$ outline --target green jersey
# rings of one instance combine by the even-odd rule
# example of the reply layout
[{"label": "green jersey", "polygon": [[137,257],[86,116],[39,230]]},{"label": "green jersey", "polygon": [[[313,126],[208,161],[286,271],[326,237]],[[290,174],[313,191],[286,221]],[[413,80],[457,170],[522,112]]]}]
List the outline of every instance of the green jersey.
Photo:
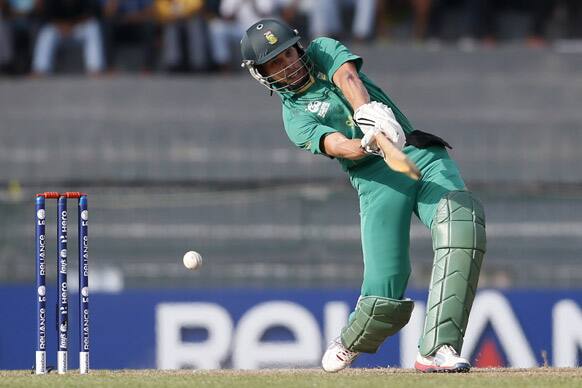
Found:
[{"label": "green jersey", "polygon": [[[341,42],[328,38],[319,38],[312,41],[307,50],[307,54],[314,65],[314,74],[315,82],[306,91],[296,94],[287,93],[281,94],[283,109],[283,119],[286,132],[291,141],[299,147],[310,151],[315,154],[322,154],[321,144],[325,135],[334,132],[340,132],[349,139],[360,138],[364,135],[353,120],[353,109],[338,87],[333,84],[332,80],[335,73],[341,65],[349,61],[353,62],[359,72],[359,76],[368,92],[372,101],[377,101],[385,104],[391,108],[405,133],[409,133],[413,131],[412,125],[389,97],[364,74],[360,71],[363,63],[362,58],[350,52]],[[358,160],[338,159],[343,168],[346,172],[352,167],[368,161],[376,156],[370,155]]]}]

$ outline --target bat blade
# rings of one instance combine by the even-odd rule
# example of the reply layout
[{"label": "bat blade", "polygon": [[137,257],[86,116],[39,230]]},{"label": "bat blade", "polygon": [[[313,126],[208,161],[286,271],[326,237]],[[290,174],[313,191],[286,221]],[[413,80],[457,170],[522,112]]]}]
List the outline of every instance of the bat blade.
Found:
[{"label": "bat blade", "polygon": [[420,180],[421,174],[415,163],[408,159],[404,153],[394,146],[394,145],[386,136],[381,133],[377,133],[375,137],[378,147],[382,150],[386,164],[393,170],[404,174],[414,180]]}]

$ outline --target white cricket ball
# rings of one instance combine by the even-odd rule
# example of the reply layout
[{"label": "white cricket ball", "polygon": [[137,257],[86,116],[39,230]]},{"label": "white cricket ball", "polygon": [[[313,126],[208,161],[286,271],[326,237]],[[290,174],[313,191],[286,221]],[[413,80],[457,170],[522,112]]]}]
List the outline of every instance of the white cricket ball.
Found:
[{"label": "white cricket ball", "polygon": [[196,270],[200,268],[202,264],[202,257],[198,252],[192,251],[187,251],[183,257],[183,263],[185,267],[191,270]]}]

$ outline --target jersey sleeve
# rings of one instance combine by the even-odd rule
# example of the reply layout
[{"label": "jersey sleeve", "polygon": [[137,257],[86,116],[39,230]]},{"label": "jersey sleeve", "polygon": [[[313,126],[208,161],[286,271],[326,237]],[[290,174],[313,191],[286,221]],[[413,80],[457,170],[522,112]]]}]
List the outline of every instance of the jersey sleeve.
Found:
[{"label": "jersey sleeve", "polygon": [[292,113],[284,112],[283,117],[285,126],[285,130],[290,140],[298,147],[309,151],[315,154],[324,154],[321,145],[324,136],[330,133],[337,132],[337,130],[329,126],[323,125],[316,120],[306,115],[295,115]]},{"label": "jersey sleeve", "polygon": [[315,65],[318,70],[326,74],[327,78],[331,81],[333,76],[340,66],[347,62],[352,61],[359,72],[363,64],[363,61],[361,57],[352,53],[348,48],[339,41],[329,38],[322,37],[312,41],[307,50],[308,55]]}]

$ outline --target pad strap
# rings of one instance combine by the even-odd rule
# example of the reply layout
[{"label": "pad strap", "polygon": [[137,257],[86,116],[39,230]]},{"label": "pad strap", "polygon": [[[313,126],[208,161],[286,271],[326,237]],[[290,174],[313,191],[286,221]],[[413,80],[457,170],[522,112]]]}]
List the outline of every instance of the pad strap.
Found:
[{"label": "pad strap", "polygon": [[356,310],[349,324],[342,330],[341,339],[344,346],[348,349],[356,352],[375,353],[384,340],[397,332],[408,323],[414,306],[413,300],[398,300],[389,298],[372,296],[360,297]]}]

